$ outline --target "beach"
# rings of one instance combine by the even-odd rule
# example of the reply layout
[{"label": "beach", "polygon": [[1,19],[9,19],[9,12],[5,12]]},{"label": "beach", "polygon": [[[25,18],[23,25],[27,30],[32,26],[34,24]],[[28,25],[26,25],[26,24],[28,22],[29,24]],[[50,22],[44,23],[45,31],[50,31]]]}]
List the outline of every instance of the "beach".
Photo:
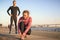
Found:
[{"label": "beach", "polygon": [[[29,38],[25,38],[25,40],[60,40],[60,32],[47,31],[34,30],[33,29]],[[14,28],[12,28],[12,32],[13,33],[9,34],[9,30],[6,26],[6,28],[4,27],[0,27],[0,40],[20,40],[20,38],[18,34],[15,34],[15,32]]]}]

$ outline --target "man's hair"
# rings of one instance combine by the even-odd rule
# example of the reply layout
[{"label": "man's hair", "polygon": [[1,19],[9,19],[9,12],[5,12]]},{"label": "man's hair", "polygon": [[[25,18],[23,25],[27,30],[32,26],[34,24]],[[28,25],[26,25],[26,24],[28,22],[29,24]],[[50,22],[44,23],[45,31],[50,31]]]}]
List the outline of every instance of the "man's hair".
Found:
[{"label": "man's hair", "polygon": [[23,13],[23,14],[26,13],[29,15],[30,14],[28,10],[24,10]]},{"label": "man's hair", "polygon": [[14,0],[13,2],[13,3],[17,1]]}]

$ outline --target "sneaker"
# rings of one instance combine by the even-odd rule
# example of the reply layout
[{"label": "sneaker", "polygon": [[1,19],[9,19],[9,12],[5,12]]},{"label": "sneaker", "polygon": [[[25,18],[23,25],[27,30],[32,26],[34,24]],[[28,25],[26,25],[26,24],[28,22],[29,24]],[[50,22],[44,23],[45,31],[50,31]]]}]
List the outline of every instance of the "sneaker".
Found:
[{"label": "sneaker", "polygon": [[15,34],[18,34],[16,31]]},{"label": "sneaker", "polygon": [[23,39],[19,38],[21,39],[19,40],[25,40]]},{"label": "sneaker", "polygon": [[9,34],[11,34],[11,31],[9,31]]},{"label": "sneaker", "polygon": [[18,39],[21,40],[21,38]]}]

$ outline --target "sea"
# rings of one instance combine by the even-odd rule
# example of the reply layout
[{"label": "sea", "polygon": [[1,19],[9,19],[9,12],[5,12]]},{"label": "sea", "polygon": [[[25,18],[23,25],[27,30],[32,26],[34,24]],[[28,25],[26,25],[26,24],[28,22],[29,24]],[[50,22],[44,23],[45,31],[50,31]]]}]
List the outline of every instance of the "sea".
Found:
[{"label": "sea", "polygon": [[60,27],[31,27],[31,30],[36,30],[45,31],[49,31],[60,32]]}]

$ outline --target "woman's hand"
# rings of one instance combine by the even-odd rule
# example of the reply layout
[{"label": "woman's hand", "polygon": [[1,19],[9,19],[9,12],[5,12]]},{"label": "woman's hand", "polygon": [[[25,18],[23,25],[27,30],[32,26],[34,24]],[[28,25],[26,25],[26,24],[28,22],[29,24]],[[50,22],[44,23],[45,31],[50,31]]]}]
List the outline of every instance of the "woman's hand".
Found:
[{"label": "woman's hand", "polygon": [[21,38],[22,36],[21,32],[20,34],[19,34]]},{"label": "woman's hand", "polygon": [[26,35],[26,33],[23,33],[24,38]]},{"label": "woman's hand", "polygon": [[21,33],[19,29],[18,31],[20,38],[22,34]]},{"label": "woman's hand", "polygon": [[21,39],[24,40],[24,38],[26,35],[24,32],[21,36]]},{"label": "woman's hand", "polygon": [[21,35],[21,39],[24,40],[24,35]]}]

